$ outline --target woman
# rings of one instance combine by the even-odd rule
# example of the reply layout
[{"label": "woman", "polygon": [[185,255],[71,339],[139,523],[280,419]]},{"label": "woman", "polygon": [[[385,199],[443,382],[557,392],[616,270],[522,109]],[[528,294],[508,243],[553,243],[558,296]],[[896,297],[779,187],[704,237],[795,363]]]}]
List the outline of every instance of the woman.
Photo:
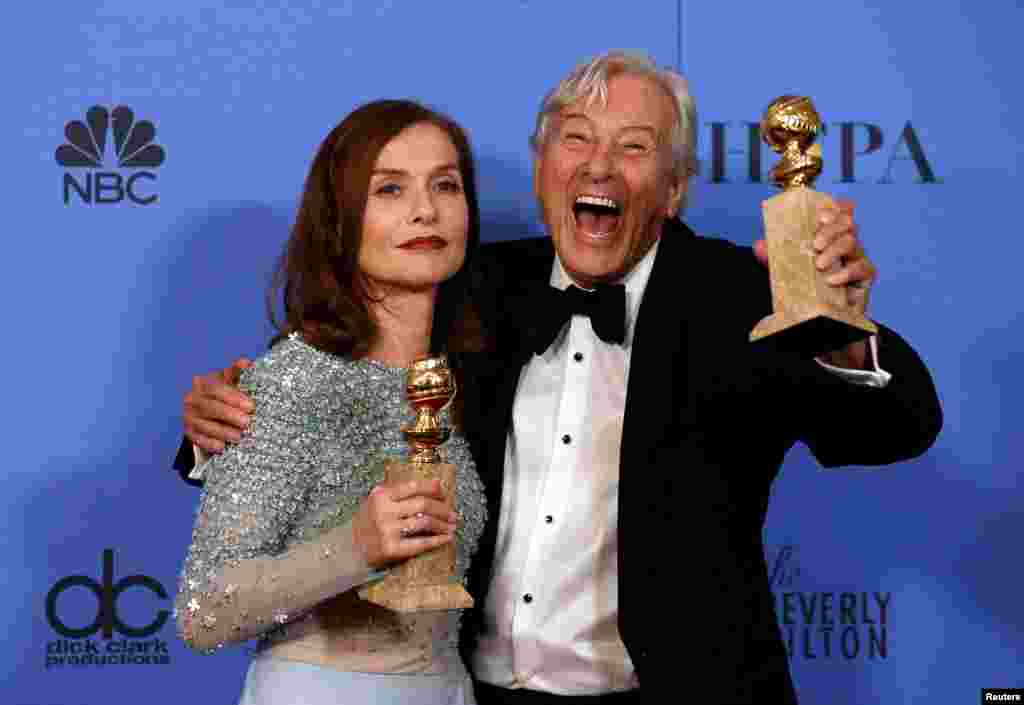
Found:
[{"label": "woman", "polygon": [[[396,613],[359,599],[355,590],[389,564],[458,540],[456,575],[463,577],[485,519],[483,492],[464,437],[457,431],[443,448],[446,460],[457,467],[457,517],[444,506],[439,484],[420,481],[395,486],[383,483],[385,461],[406,450],[399,428],[412,418],[404,396],[405,366],[430,351],[473,349],[478,346],[468,305],[466,261],[478,244],[478,211],[471,151],[462,128],[446,117],[409,101],[376,101],[354,111],[327,136],[311,167],[298,215],[267,304],[283,338],[242,375],[241,386],[257,405],[249,428],[239,442],[203,465],[205,487],[176,602],[179,633],[191,647],[205,651],[259,637],[241,698],[243,705],[291,703],[472,703],[471,684],[456,651],[459,612]],[[284,291],[285,321],[276,323],[273,302],[278,286]]]}]

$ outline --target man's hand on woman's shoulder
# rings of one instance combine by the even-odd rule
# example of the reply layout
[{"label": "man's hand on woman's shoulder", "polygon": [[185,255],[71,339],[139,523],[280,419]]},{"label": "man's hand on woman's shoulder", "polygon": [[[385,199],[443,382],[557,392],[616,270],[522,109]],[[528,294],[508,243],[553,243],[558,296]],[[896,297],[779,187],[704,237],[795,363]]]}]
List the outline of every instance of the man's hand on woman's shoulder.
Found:
[{"label": "man's hand on woman's shoulder", "polygon": [[214,454],[222,452],[228,442],[238,442],[242,433],[248,426],[254,406],[250,398],[236,388],[242,370],[252,366],[252,362],[244,357],[234,361],[230,367],[206,375],[193,377],[191,389],[184,396],[183,415],[185,435],[193,443],[209,453]]}]

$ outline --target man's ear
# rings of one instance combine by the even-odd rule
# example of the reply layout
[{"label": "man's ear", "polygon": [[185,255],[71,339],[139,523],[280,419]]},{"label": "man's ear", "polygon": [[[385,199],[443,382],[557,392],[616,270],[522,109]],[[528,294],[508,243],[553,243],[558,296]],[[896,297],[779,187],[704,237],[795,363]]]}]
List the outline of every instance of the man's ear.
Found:
[{"label": "man's ear", "polygon": [[684,177],[675,177],[675,182],[670,188],[668,201],[665,214],[667,218],[674,218],[678,213],[685,195],[688,189],[688,178]]}]

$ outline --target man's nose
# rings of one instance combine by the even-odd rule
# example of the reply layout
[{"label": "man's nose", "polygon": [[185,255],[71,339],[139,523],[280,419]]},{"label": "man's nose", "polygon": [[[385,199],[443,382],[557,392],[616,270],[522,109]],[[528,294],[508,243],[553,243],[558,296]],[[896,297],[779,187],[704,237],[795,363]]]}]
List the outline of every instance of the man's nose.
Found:
[{"label": "man's nose", "polygon": [[603,181],[610,177],[614,170],[614,163],[611,145],[596,143],[584,164],[585,173],[591,180],[598,181]]}]

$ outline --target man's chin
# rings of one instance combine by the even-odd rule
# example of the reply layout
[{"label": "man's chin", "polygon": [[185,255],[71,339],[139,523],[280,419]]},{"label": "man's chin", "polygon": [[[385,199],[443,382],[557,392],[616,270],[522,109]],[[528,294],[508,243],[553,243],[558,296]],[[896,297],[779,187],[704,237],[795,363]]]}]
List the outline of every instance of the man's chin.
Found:
[{"label": "man's chin", "polygon": [[573,228],[570,232],[570,236],[579,248],[584,249],[594,249],[604,251],[614,248],[619,244],[621,237],[619,231],[599,232],[594,232],[579,228]]},{"label": "man's chin", "polygon": [[591,288],[593,284],[614,281],[620,278],[621,258],[608,256],[612,253],[585,253],[575,252],[569,260],[562,259],[563,266],[572,279],[580,284]]}]

